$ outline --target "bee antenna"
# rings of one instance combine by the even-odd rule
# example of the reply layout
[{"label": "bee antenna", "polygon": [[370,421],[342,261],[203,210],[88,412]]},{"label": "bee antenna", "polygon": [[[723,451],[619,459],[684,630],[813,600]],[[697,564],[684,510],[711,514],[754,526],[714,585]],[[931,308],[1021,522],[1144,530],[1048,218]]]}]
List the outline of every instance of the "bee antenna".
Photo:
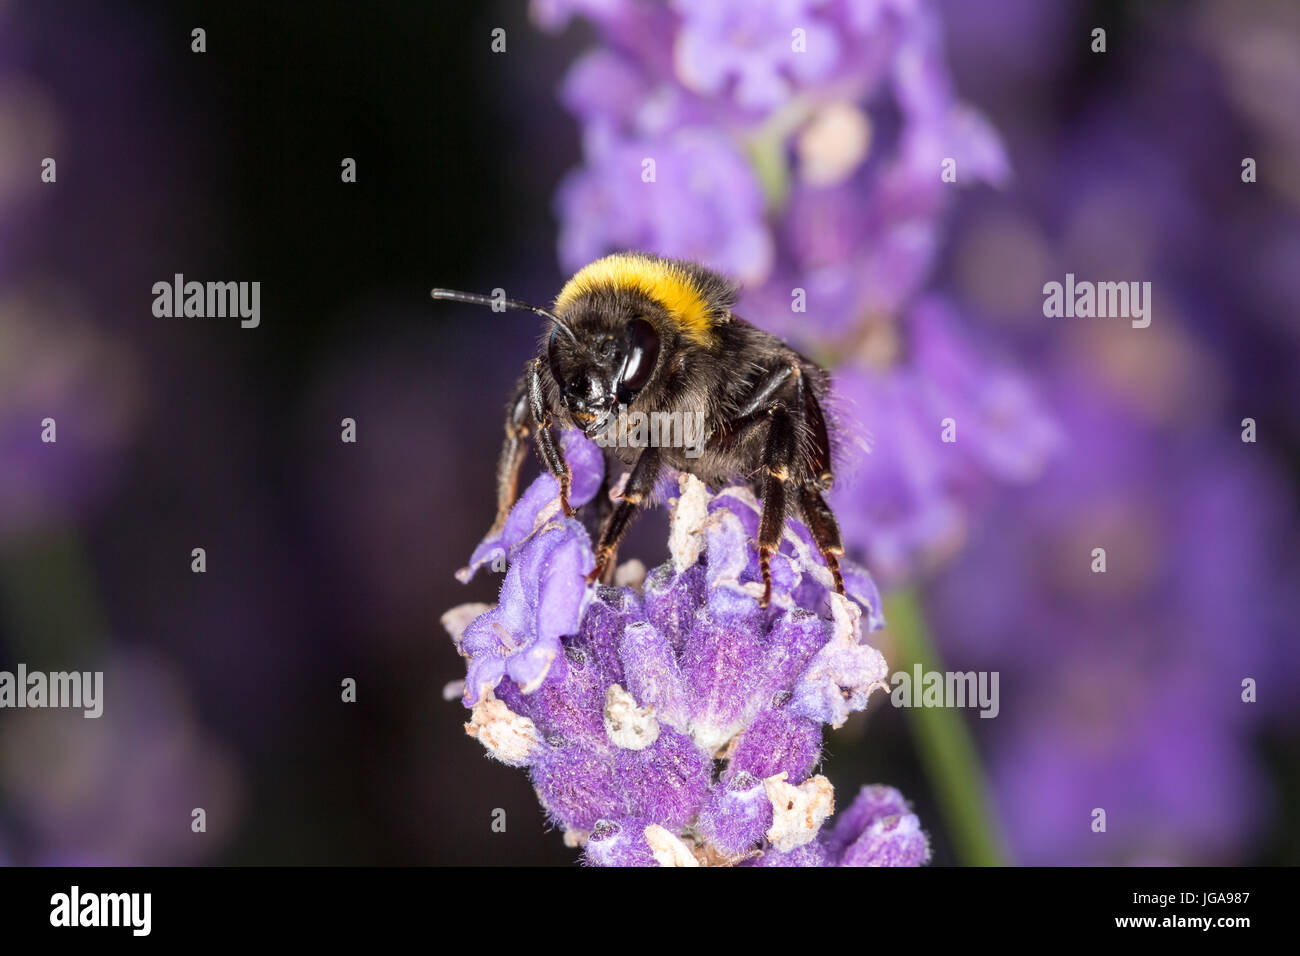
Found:
[{"label": "bee antenna", "polygon": [[572,340],[576,342],[576,336],[563,320],[547,309],[514,299],[500,299],[484,295],[434,287],[430,296],[435,300],[451,301],[493,307],[495,311],[498,303],[502,304],[508,309],[533,312],[550,320]]}]

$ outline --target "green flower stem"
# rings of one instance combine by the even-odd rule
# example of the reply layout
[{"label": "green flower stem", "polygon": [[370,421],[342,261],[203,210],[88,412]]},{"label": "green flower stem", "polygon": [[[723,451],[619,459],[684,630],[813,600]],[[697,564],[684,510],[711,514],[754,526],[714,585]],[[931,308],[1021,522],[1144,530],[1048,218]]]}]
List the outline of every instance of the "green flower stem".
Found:
[{"label": "green flower stem", "polygon": [[[971,733],[958,709],[938,707],[910,707],[907,713],[922,763],[936,795],[959,862],[966,865],[989,866],[1005,865],[1001,837],[992,813],[987,784]],[[924,672],[943,671],[943,664],[930,638],[919,598],[914,589],[901,589],[886,598],[884,606],[888,632],[893,635],[899,660],[893,663],[895,670],[911,672],[919,662]]]},{"label": "green flower stem", "polygon": [[784,151],[784,143],[778,139],[767,137],[754,140],[749,146],[748,155],[763,193],[765,205],[769,212],[775,215],[783,208],[790,189],[789,171]]},{"label": "green flower stem", "polygon": [[789,137],[811,116],[812,105],[797,96],[768,116],[756,130],[741,139],[763,194],[766,208],[770,215],[779,216],[784,209],[791,188],[791,175],[787,154]]}]

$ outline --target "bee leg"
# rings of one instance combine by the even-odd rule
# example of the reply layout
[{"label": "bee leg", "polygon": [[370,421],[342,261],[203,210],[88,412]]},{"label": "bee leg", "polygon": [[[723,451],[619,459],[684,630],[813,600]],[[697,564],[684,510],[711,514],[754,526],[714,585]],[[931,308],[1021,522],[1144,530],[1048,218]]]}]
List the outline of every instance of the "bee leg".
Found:
[{"label": "bee leg", "polygon": [[489,537],[501,531],[516,500],[520,470],[527,453],[527,440],[529,433],[530,414],[527,388],[522,383],[514,399],[507,408],[505,427],[505,437],[498,461],[497,472],[497,510],[494,522],[489,532]]},{"label": "bee leg", "polygon": [[803,466],[807,474],[802,482],[799,504],[814,540],[832,574],[836,591],[841,594],[846,593],[839,564],[839,558],[844,553],[838,523],[821,493],[830,488],[833,482],[829,437],[824,415],[811,389],[801,379],[797,386],[798,398],[809,443]]},{"label": "bee leg", "polygon": [[538,452],[544,465],[558,481],[560,490],[560,501],[565,517],[574,517],[575,513],[568,500],[571,478],[571,472],[551,432],[551,415],[540,379],[540,360],[534,359],[530,365],[527,378],[528,403],[533,425],[536,430]]},{"label": "bee leg", "polygon": [[795,420],[783,404],[777,404],[769,412],[770,422],[764,455],[764,474],[762,486],[762,512],[758,537],[760,569],[764,588],[759,607],[767,607],[770,602],[772,589],[770,564],[771,556],[779,547],[784,529],[787,511],[786,486],[790,479],[790,468],[798,444]]},{"label": "bee leg", "polygon": [[739,422],[762,411],[766,405],[770,404],[773,397],[792,377],[799,374],[799,369],[793,365],[784,365],[772,370],[759,380],[747,403],[735,414],[735,421]]},{"label": "bee leg", "polygon": [[595,496],[591,499],[590,503],[583,508],[581,520],[588,533],[590,538],[594,541],[598,540],[600,533],[614,506],[610,496],[612,485],[607,471]]},{"label": "bee leg", "polygon": [[[812,390],[807,384],[802,376],[796,386],[805,428],[809,441],[806,469],[812,486],[819,491],[829,490],[833,482],[829,434],[824,414]],[[833,516],[830,523],[834,526]]]},{"label": "bee leg", "polygon": [[656,447],[647,447],[642,451],[630,473],[620,499],[615,506],[603,528],[596,551],[596,565],[587,578],[589,583],[601,580],[612,565],[618,544],[643,500],[652,493],[660,471],[660,454]]},{"label": "bee leg", "polygon": [[836,591],[841,594],[845,594],[845,586],[839,564],[839,557],[844,553],[837,522],[830,508],[825,501],[819,489],[813,483],[807,483],[802,487],[800,495],[800,505],[814,540],[832,574]]},{"label": "bee leg", "polygon": [[[610,493],[614,484],[610,479],[608,462],[605,476],[596,495],[588,506],[583,509],[582,520],[592,541],[599,541],[604,528],[615,506]],[[608,584],[612,582],[617,546],[600,580],[601,584]]]}]

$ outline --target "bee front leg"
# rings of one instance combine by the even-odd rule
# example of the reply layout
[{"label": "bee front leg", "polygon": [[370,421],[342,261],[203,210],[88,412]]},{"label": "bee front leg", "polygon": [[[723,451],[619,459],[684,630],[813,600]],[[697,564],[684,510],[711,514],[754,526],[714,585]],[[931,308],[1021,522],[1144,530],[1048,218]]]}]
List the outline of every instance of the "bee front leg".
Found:
[{"label": "bee front leg", "polygon": [[620,541],[641,503],[652,493],[660,471],[660,454],[656,447],[647,447],[642,451],[629,475],[620,499],[604,525],[596,551],[596,565],[587,578],[588,583],[600,581],[612,564]]},{"label": "bee front leg", "polygon": [[535,358],[530,365],[527,380],[528,403],[533,425],[536,431],[538,452],[544,465],[556,478],[559,485],[562,510],[566,517],[574,517],[575,513],[569,502],[571,472],[551,432],[552,417],[540,379],[541,361]]},{"label": "bee front leg", "polygon": [[526,383],[521,382],[514,399],[507,408],[505,427],[505,437],[499,457],[496,476],[497,484],[497,509],[495,519],[488,536],[500,533],[516,500],[520,470],[527,453],[527,442],[531,420]]}]

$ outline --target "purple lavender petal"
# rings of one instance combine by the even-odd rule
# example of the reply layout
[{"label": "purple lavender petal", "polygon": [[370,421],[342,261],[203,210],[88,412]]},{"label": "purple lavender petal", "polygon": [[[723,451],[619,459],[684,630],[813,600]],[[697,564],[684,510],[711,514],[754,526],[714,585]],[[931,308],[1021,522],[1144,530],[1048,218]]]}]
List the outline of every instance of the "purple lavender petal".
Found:
[{"label": "purple lavender petal", "polygon": [[740,866],[769,867],[821,867],[832,865],[825,851],[819,842],[814,841],[787,851],[781,851],[769,846],[761,854],[743,862]]},{"label": "purple lavender petal", "polygon": [[788,692],[821,648],[825,646],[831,631],[829,623],[813,612],[802,608],[796,608],[775,619],[766,638],[767,645],[761,666],[766,678],[762,685],[764,691],[771,695],[780,694],[788,698]]},{"label": "purple lavender petal", "polygon": [[642,706],[653,705],[660,722],[683,732],[687,732],[690,712],[689,701],[683,674],[672,647],[656,628],[650,622],[637,622],[625,627],[619,647],[619,654],[623,663],[627,689]]},{"label": "purple lavender petal", "polygon": [[[675,63],[678,78],[688,87],[704,95],[715,96],[730,91],[739,105],[747,109],[768,109],[786,102],[793,90],[793,82],[810,83],[829,76],[839,60],[841,41],[835,30],[819,18],[820,5],[806,0],[783,0],[776,4],[756,4],[742,0],[719,0],[713,3],[674,3],[683,21],[677,40]],[[794,49],[791,36],[796,28],[805,32],[806,46],[801,50]]]},{"label": "purple lavender petal", "polygon": [[862,787],[852,804],[838,817],[834,829],[822,837],[821,842],[830,860],[837,866],[919,866],[929,861],[930,852],[928,839],[900,793],[892,787],[876,785]]},{"label": "purple lavender petal", "polygon": [[485,690],[493,688],[507,674],[526,690],[540,686],[552,662],[562,653],[561,635],[576,632],[590,594],[584,578],[594,566],[594,557],[586,532],[575,519],[549,526],[522,546],[503,583],[498,605],[471,623],[464,631],[461,648],[469,659],[465,697],[466,706],[472,706]]},{"label": "purple lavender petal", "polygon": [[909,806],[900,792],[892,787],[881,785],[868,785],[862,787],[849,807],[836,815],[833,830],[823,836],[823,844],[834,859],[838,859],[848,846],[858,840],[875,821],[890,815],[904,815],[910,812]]},{"label": "purple lavender petal", "polygon": [[742,770],[713,789],[700,813],[697,828],[710,845],[726,856],[737,856],[759,845],[772,823],[773,813],[771,804],[761,780]]},{"label": "purple lavender petal", "polygon": [[535,723],[544,739],[556,747],[576,745],[594,753],[606,753],[609,748],[602,718],[602,712],[607,684],[591,654],[581,649],[575,641],[565,646],[565,653],[555,661],[541,687],[531,694],[525,694],[516,684],[505,682],[497,686],[497,695],[516,713],[525,714]]},{"label": "purple lavender petal", "polygon": [[546,749],[530,769],[530,777],[543,807],[554,822],[568,830],[589,831],[603,818],[615,819],[626,815],[628,806],[612,760],[606,756],[575,745]]},{"label": "purple lavender petal", "polygon": [[893,814],[874,820],[858,840],[848,847],[838,861],[838,866],[862,866],[915,867],[928,863],[930,856],[929,844],[916,816],[911,814],[899,815]]},{"label": "purple lavender petal", "polygon": [[644,835],[646,823],[640,820],[625,818],[620,820],[599,819],[593,828],[584,849],[584,862],[594,866],[633,867],[652,867],[659,865]]},{"label": "purple lavender petal", "polygon": [[680,829],[693,821],[711,784],[712,761],[707,753],[697,748],[689,738],[668,728],[662,728],[656,743],[643,750],[619,750],[615,755],[616,774],[629,806],[634,814],[672,830]]},{"label": "purple lavender petal", "polygon": [[679,574],[675,574],[670,563],[648,572],[644,594],[646,616],[678,653],[684,638],[690,633],[698,608],[707,601],[706,568],[698,564]]},{"label": "purple lavender petal", "polygon": [[883,601],[876,583],[865,568],[853,561],[841,558],[841,570],[847,594],[865,608],[867,612],[864,623],[864,628],[868,633],[883,629],[887,623],[883,614]]},{"label": "purple lavender petal", "polygon": [[580,629],[581,642],[574,645],[589,655],[599,669],[601,679],[606,687],[615,683],[622,684],[626,683],[620,651],[625,631],[629,626],[642,620],[642,613],[635,594],[629,589],[599,588],[595,592]]},{"label": "purple lavender petal", "polygon": [[821,757],[822,734],[820,723],[797,715],[782,706],[762,711],[749,725],[742,735],[729,763],[729,772],[748,773],[761,780],[785,771],[788,775],[788,782],[794,785],[802,784]]},{"label": "purple lavender petal", "polygon": [[850,713],[864,708],[873,690],[884,689],[888,676],[888,666],[879,651],[869,645],[859,643],[860,629],[857,623],[858,608],[838,595],[833,595],[836,618],[834,634],[817,654],[794,686],[790,709],[792,713],[830,724],[835,727],[842,725]]},{"label": "purple lavender petal", "polygon": [[763,645],[754,637],[763,633],[761,617],[756,610],[749,619],[719,621],[713,615],[701,614],[683,644],[680,659],[691,704],[691,727],[696,742],[710,751],[722,746],[744,727],[757,711],[762,702],[758,694],[764,678],[760,667],[764,651]]},{"label": "purple lavender petal", "polygon": [[[467,566],[456,573],[462,583],[468,582],[480,568],[500,558],[513,558],[516,548],[538,530],[539,521],[559,518],[558,496],[559,490],[558,481],[548,472],[542,472],[515,504],[500,531],[488,535],[475,549]],[[570,503],[573,508],[580,507],[592,499],[600,487],[604,473],[604,460],[600,447],[576,430],[570,429],[564,433],[562,443],[571,472]]]}]

